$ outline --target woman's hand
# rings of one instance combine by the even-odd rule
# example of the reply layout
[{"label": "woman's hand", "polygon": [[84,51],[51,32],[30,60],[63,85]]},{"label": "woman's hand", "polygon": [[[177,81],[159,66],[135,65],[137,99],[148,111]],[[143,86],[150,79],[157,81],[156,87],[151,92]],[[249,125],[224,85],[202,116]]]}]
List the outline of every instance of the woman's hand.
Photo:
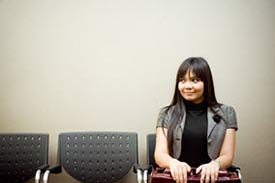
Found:
[{"label": "woman's hand", "polygon": [[173,178],[176,182],[177,183],[187,183],[187,172],[190,172],[191,170],[191,168],[187,163],[178,161],[177,159],[171,159],[169,163],[169,167],[171,174]]},{"label": "woman's hand", "polygon": [[196,173],[202,172],[201,173],[201,178],[200,182],[203,183],[211,183],[209,182],[213,183],[217,181],[218,177],[218,173],[220,168],[220,164],[218,160],[214,160],[209,163],[205,164],[204,164],[200,166],[196,169]]}]

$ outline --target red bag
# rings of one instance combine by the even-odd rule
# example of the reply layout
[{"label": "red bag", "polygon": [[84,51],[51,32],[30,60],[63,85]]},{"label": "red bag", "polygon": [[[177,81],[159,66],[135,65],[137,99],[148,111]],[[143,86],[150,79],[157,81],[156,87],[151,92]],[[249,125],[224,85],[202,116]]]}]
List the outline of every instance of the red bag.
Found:
[{"label": "red bag", "polygon": [[[151,183],[175,183],[175,182],[172,177],[170,171],[166,169],[157,168],[157,169],[153,171],[151,179]],[[216,183],[241,183],[241,181],[237,173],[236,172],[226,171],[219,171],[218,180],[217,179]],[[186,182],[191,183],[200,183],[200,174],[195,174],[195,169],[192,169],[191,173],[189,173],[187,179],[189,180]]]}]

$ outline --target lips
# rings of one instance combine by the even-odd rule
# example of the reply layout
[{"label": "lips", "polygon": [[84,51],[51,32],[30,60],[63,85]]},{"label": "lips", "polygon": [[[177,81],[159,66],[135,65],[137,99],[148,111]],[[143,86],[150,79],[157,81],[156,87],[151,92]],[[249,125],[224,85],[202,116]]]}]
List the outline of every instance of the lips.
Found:
[{"label": "lips", "polygon": [[194,93],[189,92],[187,93],[182,94],[187,97],[193,97],[194,95]]},{"label": "lips", "polygon": [[189,95],[194,94],[194,92],[185,92],[183,93]]}]

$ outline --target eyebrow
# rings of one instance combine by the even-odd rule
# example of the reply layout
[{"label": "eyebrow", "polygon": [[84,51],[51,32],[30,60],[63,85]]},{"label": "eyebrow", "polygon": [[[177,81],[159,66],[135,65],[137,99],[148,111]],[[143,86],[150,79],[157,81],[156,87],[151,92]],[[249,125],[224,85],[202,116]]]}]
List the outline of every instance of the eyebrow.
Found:
[{"label": "eyebrow", "polygon": [[[195,75],[193,76],[189,76],[190,79],[197,79],[201,80],[201,78]],[[180,77],[179,76],[179,80],[185,80],[187,78],[184,76]]]},{"label": "eyebrow", "polygon": [[189,78],[192,79],[199,79],[201,78],[195,75]]}]

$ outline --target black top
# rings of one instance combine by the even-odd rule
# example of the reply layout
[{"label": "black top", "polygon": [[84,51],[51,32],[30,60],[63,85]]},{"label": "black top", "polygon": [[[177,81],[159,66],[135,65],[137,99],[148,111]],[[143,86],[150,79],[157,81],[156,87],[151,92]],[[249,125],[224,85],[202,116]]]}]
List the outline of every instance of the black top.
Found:
[{"label": "black top", "polygon": [[207,119],[207,107],[206,103],[195,104],[185,101],[186,111],[186,118],[183,135],[182,136],[182,145],[181,154],[179,160],[187,163],[189,166],[193,167],[197,167],[203,164],[208,163],[212,160],[208,157],[207,146],[207,128],[208,124]]}]

